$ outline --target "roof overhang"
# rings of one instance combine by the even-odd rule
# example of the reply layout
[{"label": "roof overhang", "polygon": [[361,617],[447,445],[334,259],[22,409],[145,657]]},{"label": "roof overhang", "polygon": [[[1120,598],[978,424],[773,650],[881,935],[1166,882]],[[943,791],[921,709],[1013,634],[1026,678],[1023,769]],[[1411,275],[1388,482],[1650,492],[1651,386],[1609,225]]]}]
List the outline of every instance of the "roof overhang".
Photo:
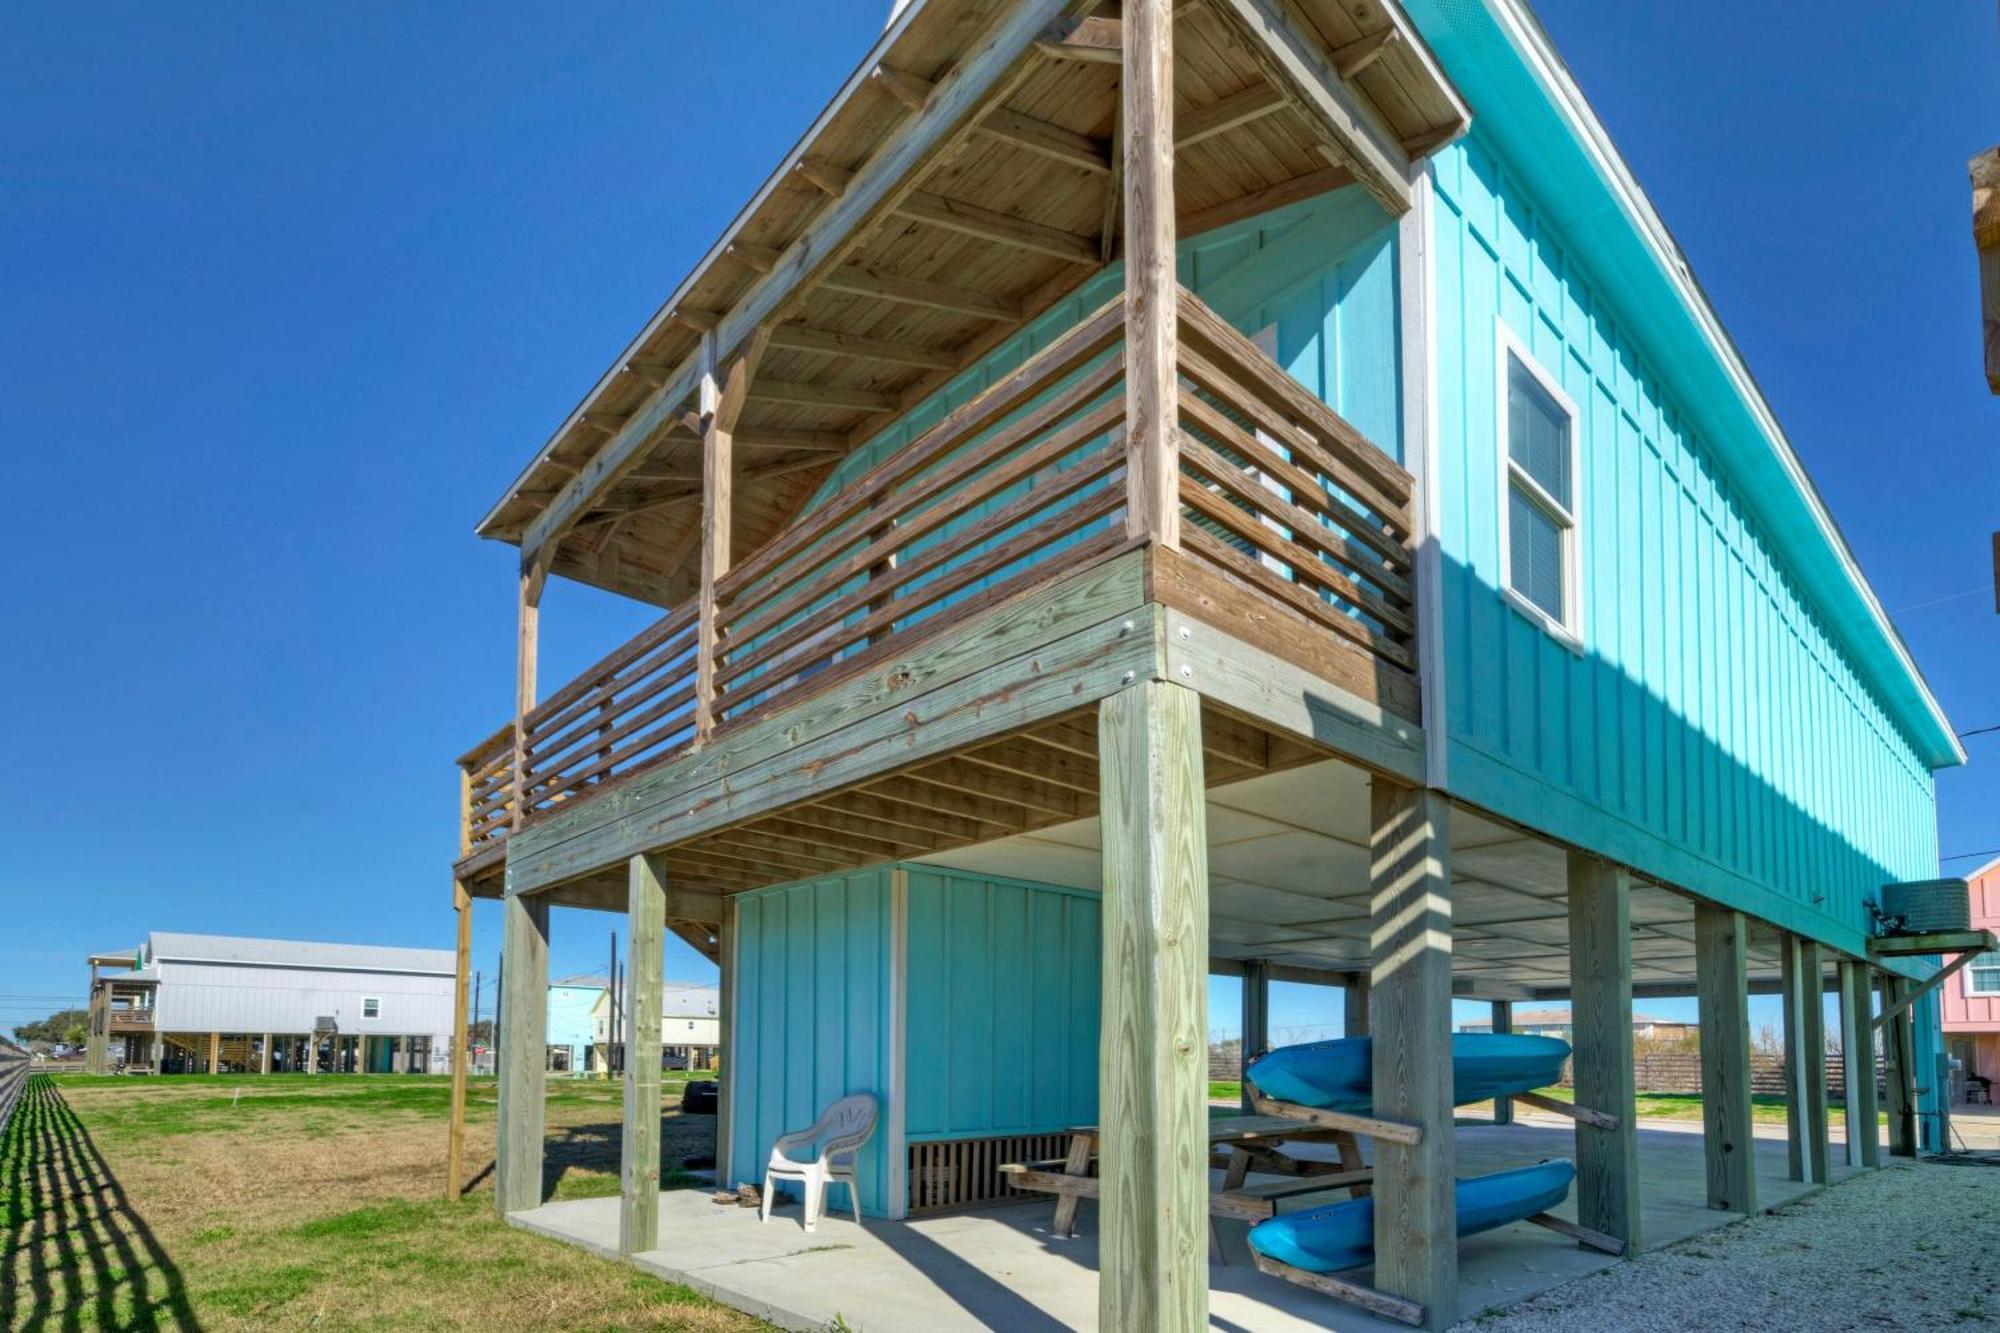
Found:
[{"label": "roof overhang", "polygon": [[1681,403],[1711,437],[1746,498],[1772,529],[1797,576],[1924,763],[1934,769],[1962,764],[1966,757],[1947,719],[1684,256],[1524,0],[1409,0],[1408,9],[1448,72],[1478,105],[1481,133],[1499,144],[1565,233],[1589,256],[1585,264],[1627,302],[1628,322],[1679,395]]},{"label": "roof overhang", "polygon": [[[1117,256],[1119,52],[1100,44],[1112,20],[1090,14],[1103,0],[918,0],[899,11],[820,117],[477,527],[480,535],[517,544],[540,568],[667,606],[685,600],[696,582],[702,462],[695,407],[705,378],[720,379],[732,357],[757,347],[757,372],[736,430],[732,538],[742,552],[780,532],[840,459],[930,396]],[[1182,234],[1196,234],[1325,190],[1358,184],[1393,212],[1407,206],[1411,163],[1465,131],[1469,112],[1395,0],[1184,0],[1175,6],[1177,203]]]}]

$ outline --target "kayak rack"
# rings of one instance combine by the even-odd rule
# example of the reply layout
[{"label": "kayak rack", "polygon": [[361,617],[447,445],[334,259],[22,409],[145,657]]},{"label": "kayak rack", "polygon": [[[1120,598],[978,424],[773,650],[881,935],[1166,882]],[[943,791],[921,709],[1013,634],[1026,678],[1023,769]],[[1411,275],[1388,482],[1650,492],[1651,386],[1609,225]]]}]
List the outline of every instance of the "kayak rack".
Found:
[{"label": "kayak rack", "polygon": [[[1254,1110],[1261,1115],[1292,1120],[1335,1132],[1344,1167],[1360,1168],[1361,1160],[1352,1136],[1360,1135],[1412,1147],[1423,1142],[1423,1126],[1313,1107],[1268,1097],[1246,1076],[1244,1084]],[[1346,1277],[1309,1271],[1267,1256],[1252,1247],[1252,1257],[1257,1270],[1415,1328],[1425,1321],[1424,1306]],[[1568,1237],[1586,1247],[1617,1257],[1626,1253],[1626,1242],[1542,1211],[1519,1219]],[[1529,1092],[1510,1094],[1515,1100],[1598,1129],[1617,1130],[1620,1116]],[[1356,1199],[1371,1191],[1373,1171],[1349,1190]],[[1267,1203],[1256,1201],[1275,1213],[1276,1196]]]}]

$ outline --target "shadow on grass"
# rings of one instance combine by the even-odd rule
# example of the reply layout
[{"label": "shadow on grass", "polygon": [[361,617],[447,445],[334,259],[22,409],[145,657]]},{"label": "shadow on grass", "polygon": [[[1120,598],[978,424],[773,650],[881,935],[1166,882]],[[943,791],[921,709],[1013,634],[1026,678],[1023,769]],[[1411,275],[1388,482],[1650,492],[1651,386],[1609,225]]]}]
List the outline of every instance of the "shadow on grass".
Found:
[{"label": "shadow on grass", "polygon": [[84,1328],[87,1313],[96,1328],[197,1330],[201,1327],[188,1301],[182,1275],[128,1199],[88,1132],[48,1075],[32,1077],[0,1139],[0,1208],[6,1243],[0,1251],[0,1327],[31,1330]]}]

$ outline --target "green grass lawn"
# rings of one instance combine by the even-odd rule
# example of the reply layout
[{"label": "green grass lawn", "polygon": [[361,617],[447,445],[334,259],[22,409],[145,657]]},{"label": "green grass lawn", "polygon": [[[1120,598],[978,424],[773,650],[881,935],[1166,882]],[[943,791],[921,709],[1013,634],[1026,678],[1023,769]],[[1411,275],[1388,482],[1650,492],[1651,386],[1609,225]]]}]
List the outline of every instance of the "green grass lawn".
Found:
[{"label": "green grass lawn", "polygon": [[[37,1076],[0,1143],[0,1330],[390,1328],[753,1330],[767,1326],[676,1287],[503,1224],[493,1213],[491,1185],[493,1081],[474,1080],[469,1094],[466,1169],[474,1188],[461,1200],[443,1198],[448,1079],[417,1076],[172,1076],[164,1078]],[[548,1095],[548,1188],[555,1199],[616,1193],[622,1086],[554,1078]],[[713,1119],[678,1115],[679,1089],[689,1076],[667,1075],[661,1164],[666,1183],[686,1182],[681,1160],[713,1152]]]}]

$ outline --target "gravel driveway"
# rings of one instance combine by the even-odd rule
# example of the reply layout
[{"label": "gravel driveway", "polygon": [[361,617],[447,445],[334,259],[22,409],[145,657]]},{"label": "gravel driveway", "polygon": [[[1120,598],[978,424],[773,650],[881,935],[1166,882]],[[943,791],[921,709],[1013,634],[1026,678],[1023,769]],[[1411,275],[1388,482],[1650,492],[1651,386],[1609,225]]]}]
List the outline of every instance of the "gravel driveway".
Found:
[{"label": "gravel driveway", "polygon": [[1688,1330],[1859,1329],[2000,1329],[2000,1165],[1897,1164],[1840,1184],[1778,1211],[1696,1236],[1459,1327],[1487,1333],[1684,1333]]}]

